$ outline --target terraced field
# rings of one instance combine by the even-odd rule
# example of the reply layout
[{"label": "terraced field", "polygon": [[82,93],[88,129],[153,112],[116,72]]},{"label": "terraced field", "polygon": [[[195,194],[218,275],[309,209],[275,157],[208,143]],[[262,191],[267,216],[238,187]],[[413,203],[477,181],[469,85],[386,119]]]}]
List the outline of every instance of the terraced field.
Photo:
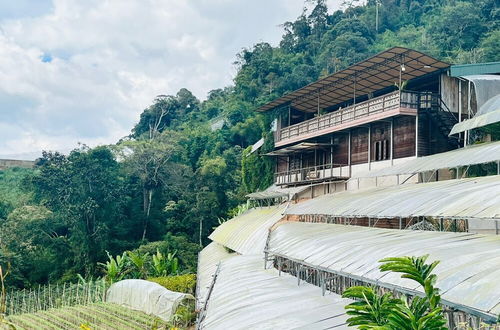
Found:
[{"label": "terraced field", "polygon": [[[86,306],[77,306],[54,309],[28,314],[22,314],[9,316],[8,319],[17,329],[118,329],[144,329],[161,328],[167,324],[158,318],[111,303],[96,303]],[[6,325],[4,329],[9,329]],[[3,329],[1,324],[0,329]]]}]

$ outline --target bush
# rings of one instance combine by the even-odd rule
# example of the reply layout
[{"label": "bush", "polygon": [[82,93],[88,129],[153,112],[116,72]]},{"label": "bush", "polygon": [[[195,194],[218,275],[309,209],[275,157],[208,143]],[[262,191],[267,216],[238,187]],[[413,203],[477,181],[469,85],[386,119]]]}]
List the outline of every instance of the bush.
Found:
[{"label": "bush", "polygon": [[186,293],[193,294],[194,296],[196,284],[196,274],[186,274],[184,275],[161,277],[148,278],[148,280],[159,284],[171,291]]}]

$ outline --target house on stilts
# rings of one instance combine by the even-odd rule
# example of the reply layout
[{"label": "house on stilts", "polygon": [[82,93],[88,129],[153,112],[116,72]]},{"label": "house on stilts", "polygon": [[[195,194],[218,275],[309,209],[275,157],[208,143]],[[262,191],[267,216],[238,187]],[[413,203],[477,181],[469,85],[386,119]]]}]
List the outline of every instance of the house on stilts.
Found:
[{"label": "house on stilts", "polygon": [[[500,313],[500,194],[500,141],[494,141],[500,134],[500,63],[452,65],[413,49],[394,47],[319,80],[259,107],[257,111],[270,113],[275,119],[273,126],[275,150],[262,155],[275,160],[274,184],[266,190],[251,193],[247,196],[254,207],[219,226],[210,236],[212,242],[199,254],[197,297],[198,329],[297,328],[319,329],[347,327],[344,306],[351,302],[340,296],[347,288],[358,285],[372,285],[399,295],[422,296],[422,288],[396,274],[380,272],[378,260],[388,257],[429,255],[430,260],[441,260],[435,271],[449,328],[479,327],[481,323],[496,324]],[[261,141],[253,147],[253,152],[260,152]]]}]

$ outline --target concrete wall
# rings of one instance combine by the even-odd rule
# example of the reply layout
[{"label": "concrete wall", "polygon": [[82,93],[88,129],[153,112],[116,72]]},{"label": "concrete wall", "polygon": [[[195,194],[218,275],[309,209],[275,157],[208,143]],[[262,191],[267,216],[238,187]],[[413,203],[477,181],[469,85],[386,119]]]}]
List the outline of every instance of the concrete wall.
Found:
[{"label": "concrete wall", "polygon": [[18,167],[25,168],[31,168],[33,167],[35,162],[34,161],[20,160],[0,159],[0,170],[4,170],[8,168]]}]

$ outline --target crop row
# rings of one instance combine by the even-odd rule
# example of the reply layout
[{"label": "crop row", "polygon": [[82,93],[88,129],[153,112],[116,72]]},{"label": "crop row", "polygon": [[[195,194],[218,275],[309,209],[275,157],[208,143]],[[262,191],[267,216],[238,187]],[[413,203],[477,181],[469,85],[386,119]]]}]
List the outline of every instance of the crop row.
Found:
[{"label": "crop row", "polygon": [[101,329],[149,329],[162,326],[165,323],[155,317],[111,303],[94,303],[86,306],[77,306],[67,307],[17,315],[12,315],[7,318],[18,329],[76,329],[80,328]]},{"label": "crop row", "polygon": [[107,287],[104,281],[91,282],[74,284],[52,285],[41,286],[34,288],[8,292],[6,296],[6,314],[11,315],[30,313],[34,313],[40,311],[57,308],[79,305],[87,305],[93,303],[105,301],[105,295]]}]

